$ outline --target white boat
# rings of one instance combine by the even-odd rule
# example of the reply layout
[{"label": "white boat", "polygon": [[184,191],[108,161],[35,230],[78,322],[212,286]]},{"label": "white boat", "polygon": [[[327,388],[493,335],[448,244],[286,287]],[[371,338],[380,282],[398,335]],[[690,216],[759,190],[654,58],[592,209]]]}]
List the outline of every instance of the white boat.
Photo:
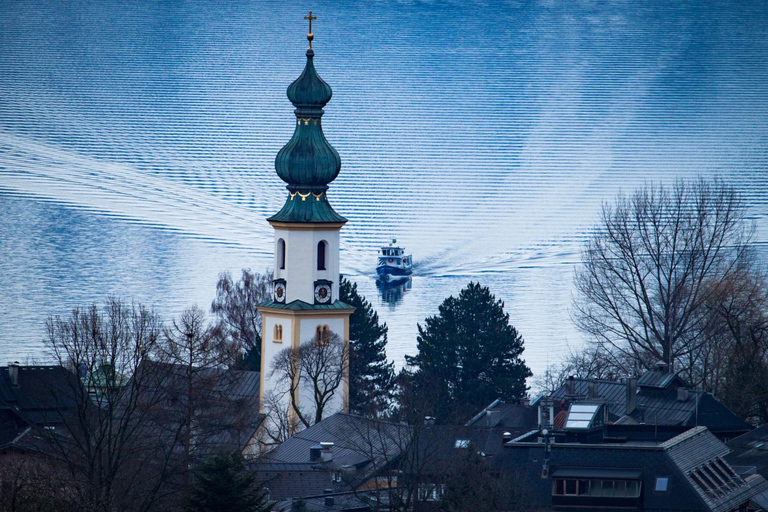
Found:
[{"label": "white boat", "polygon": [[412,274],[412,255],[406,254],[404,248],[394,245],[398,242],[394,238],[388,246],[381,247],[378,257],[378,261],[376,269],[380,279],[386,281],[403,278]]}]

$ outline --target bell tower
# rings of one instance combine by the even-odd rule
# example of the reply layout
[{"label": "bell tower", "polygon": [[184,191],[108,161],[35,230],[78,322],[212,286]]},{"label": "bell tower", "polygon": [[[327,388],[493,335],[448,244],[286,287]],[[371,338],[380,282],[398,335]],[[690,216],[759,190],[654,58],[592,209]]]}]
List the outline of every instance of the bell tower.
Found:
[{"label": "bell tower", "polygon": [[[297,351],[301,344],[334,332],[343,341],[347,355],[349,340],[349,317],[355,309],[339,300],[339,254],[340,230],[347,221],[331,207],[327,195],[330,183],[338,176],[341,166],[340,156],[326,139],[322,130],[323,107],[332,99],[332,89],[317,73],[314,66],[313,35],[310,24],[315,17],[309,12],[309,48],[306,53],[306,64],[302,74],[287,88],[287,96],[295,108],[296,125],[293,136],[278,153],[275,162],[276,173],[287,185],[288,196],[281,210],[267,219],[274,230],[274,275],[272,299],[260,305],[258,309],[262,314],[262,344],[260,406],[264,413],[264,397],[271,392],[278,393],[286,387],[279,377],[270,377],[272,360],[287,347]],[[348,374],[344,374],[342,385],[324,412],[324,416],[348,409]],[[312,397],[302,394],[294,398],[301,402],[310,402]]]}]

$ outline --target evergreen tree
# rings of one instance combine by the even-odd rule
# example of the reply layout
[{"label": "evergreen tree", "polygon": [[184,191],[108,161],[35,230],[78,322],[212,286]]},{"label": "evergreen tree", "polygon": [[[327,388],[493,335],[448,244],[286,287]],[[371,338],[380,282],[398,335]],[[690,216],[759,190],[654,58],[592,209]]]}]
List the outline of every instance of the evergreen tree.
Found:
[{"label": "evergreen tree", "polygon": [[379,324],[378,316],[368,301],[358,293],[356,284],[340,276],[340,300],[356,308],[350,319],[350,412],[366,416],[374,416],[388,409],[394,381],[394,362],[387,362],[385,350],[387,342],[387,324]]},{"label": "evergreen tree", "polygon": [[191,512],[268,512],[272,510],[272,504],[268,503],[266,493],[257,483],[253,474],[246,469],[243,457],[237,453],[218,455],[202,464],[197,474],[197,479],[191,490],[186,509]]},{"label": "evergreen tree", "polygon": [[439,308],[439,314],[425,319],[425,327],[418,325],[418,356],[406,356],[406,362],[414,367],[413,384],[415,389],[431,389],[432,393],[445,398],[433,404],[431,413],[440,421],[459,420],[469,417],[497,398],[507,401],[513,401],[524,396],[526,392],[526,378],[533,374],[520,357],[523,351],[523,339],[514,327],[509,324],[509,315],[505,313],[503,301],[497,300],[487,287],[471,282],[460,293],[457,299],[452,296],[446,299]]}]

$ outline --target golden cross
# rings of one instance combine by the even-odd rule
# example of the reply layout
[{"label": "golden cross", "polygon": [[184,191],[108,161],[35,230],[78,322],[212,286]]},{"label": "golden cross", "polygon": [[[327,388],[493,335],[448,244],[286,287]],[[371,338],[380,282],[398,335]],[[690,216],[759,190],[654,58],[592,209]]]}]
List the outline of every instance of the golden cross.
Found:
[{"label": "golden cross", "polygon": [[309,47],[311,50],[312,46],[312,41],[314,36],[312,32],[312,20],[316,20],[317,18],[318,17],[312,15],[312,11],[309,11],[309,12],[308,16],[305,16],[304,19],[309,21],[309,31],[307,35],[307,38],[309,42]]}]

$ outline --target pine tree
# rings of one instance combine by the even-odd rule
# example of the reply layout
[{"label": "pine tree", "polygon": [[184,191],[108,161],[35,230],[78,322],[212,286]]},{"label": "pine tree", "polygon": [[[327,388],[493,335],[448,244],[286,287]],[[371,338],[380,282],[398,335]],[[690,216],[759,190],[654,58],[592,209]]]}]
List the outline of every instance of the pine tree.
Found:
[{"label": "pine tree", "polygon": [[460,420],[469,417],[497,398],[507,401],[513,401],[524,396],[526,392],[526,378],[533,374],[520,357],[523,351],[523,339],[514,327],[509,324],[509,315],[505,313],[503,301],[497,300],[487,287],[471,283],[459,293],[458,299],[452,296],[446,299],[439,308],[439,314],[426,319],[424,327],[418,325],[418,356],[406,356],[406,362],[416,368],[413,376],[415,389],[430,389],[445,399],[433,405],[433,413],[439,421]]},{"label": "pine tree", "polygon": [[387,328],[386,324],[379,324],[379,317],[368,301],[358,293],[356,284],[341,276],[340,281],[340,300],[356,308],[350,319],[350,412],[366,416],[373,416],[383,413],[389,406],[394,380],[394,363],[386,360]]},{"label": "pine tree", "polygon": [[197,474],[197,479],[191,490],[186,509],[190,512],[268,512],[272,510],[272,505],[268,503],[266,493],[257,483],[253,474],[247,470],[242,456],[236,453],[218,455],[202,464]]}]

